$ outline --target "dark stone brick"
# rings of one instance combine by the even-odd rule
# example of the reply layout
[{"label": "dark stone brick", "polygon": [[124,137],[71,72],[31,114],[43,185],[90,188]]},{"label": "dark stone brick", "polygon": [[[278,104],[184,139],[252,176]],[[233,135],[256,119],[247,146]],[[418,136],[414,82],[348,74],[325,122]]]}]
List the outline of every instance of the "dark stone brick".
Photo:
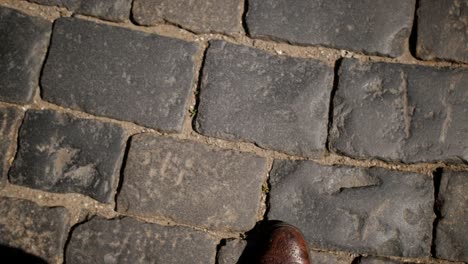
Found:
[{"label": "dark stone brick", "polygon": [[118,27],[101,24],[74,18],[61,18],[55,23],[52,44],[41,81],[44,99],[53,103],[94,114],[134,122],[141,125],[158,129],[166,132],[177,131],[181,129],[194,77],[194,67],[193,56],[197,49],[195,44],[179,40]]},{"label": "dark stone brick", "polygon": [[54,6],[64,7],[70,10],[75,10],[79,7],[81,0],[27,0],[27,1],[43,5]]},{"label": "dark stone brick", "polygon": [[240,263],[239,260],[240,259],[242,254],[246,248],[247,244],[248,243],[244,240],[240,240],[236,239],[237,240],[230,240],[226,242],[226,245],[222,246],[219,251],[217,257],[218,257],[217,262],[219,264],[233,264]]},{"label": "dark stone brick", "polygon": [[12,159],[14,155],[13,151],[15,147],[13,143],[23,116],[23,112],[13,107],[5,107],[1,106],[0,109],[0,189],[4,186],[10,165],[10,159]]},{"label": "dark stone brick", "polygon": [[437,68],[424,66],[381,63],[360,62],[356,60],[345,60],[342,64],[339,71],[339,83],[334,100],[334,108],[333,127],[330,134],[331,149],[349,156],[357,158],[377,158],[393,161],[401,161],[406,163],[446,161],[455,162],[468,159],[467,125],[468,121],[468,71],[463,69]]},{"label": "dark stone brick", "polygon": [[160,23],[168,22],[179,25],[191,31],[202,33],[216,32],[219,33],[239,33],[242,31],[241,18],[242,11],[240,5],[242,1],[228,0],[197,0],[193,1],[179,0],[134,0],[133,17],[137,23],[144,25],[154,25]]},{"label": "dark stone brick", "polygon": [[[51,263],[57,263],[61,259],[68,228],[69,215],[66,209],[61,207],[48,208],[39,206],[33,202],[4,197],[0,199],[0,245],[21,249],[27,253],[37,256]],[[2,254],[2,260],[4,260],[5,255]]]},{"label": "dark stone brick", "polygon": [[87,195],[101,202],[110,202],[118,172],[120,168],[120,160],[124,150],[125,142],[123,130],[120,126],[93,120],[76,118],[70,115],[48,110],[43,111],[31,110],[26,113],[25,120],[21,128],[19,138],[19,145],[17,155],[9,174],[9,178],[11,183],[52,192],[63,193],[74,192]]},{"label": "dark stone brick", "polygon": [[77,13],[96,17],[107,20],[114,21],[123,21],[129,19],[131,6],[131,0],[27,0],[33,2],[44,5],[65,7],[66,8]]},{"label": "dark stone brick", "polygon": [[81,0],[79,6],[76,10],[77,13],[93,16],[104,19],[114,21],[123,21],[130,18],[131,0]]},{"label": "dark stone brick", "polygon": [[217,241],[206,233],[183,227],[165,227],[154,224],[145,223],[129,218],[113,219],[111,220],[95,217],[89,221],[79,225],[74,229],[69,243],[66,250],[66,262],[71,264],[78,263],[203,263],[214,263],[215,259]]},{"label": "dark stone brick", "polygon": [[468,63],[468,7],[468,0],[441,1],[437,0],[420,0],[419,4],[417,20],[417,56],[423,59],[429,60],[438,59],[443,59]]},{"label": "dark stone brick", "polygon": [[219,230],[240,231],[247,231],[255,225],[257,213],[260,205],[261,186],[266,175],[266,160],[252,154],[218,149],[199,143],[183,140],[179,140],[148,134],[140,134],[132,138],[124,174],[122,186],[117,202],[118,210],[141,216],[163,216],[181,223]]},{"label": "dark stone brick", "polygon": [[317,157],[324,152],[327,135],[328,115],[330,96],[333,80],[333,70],[321,62],[314,60],[271,55],[265,52],[244,46],[240,46],[220,41],[213,41],[208,50],[203,71],[198,115],[196,121],[196,131],[206,135],[231,140],[243,140],[253,142],[261,147],[272,149],[290,154],[312,157]]},{"label": "dark stone brick", "polygon": [[467,209],[468,199],[467,193],[468,187],[468,172],[462,172],[444,171],[441,180],[438,199],[440,202],[440,211],[441,215],[436,227],[435,246],[436,257],[450,260],[468,262],[468,231],[467,227],[468,223],[468,207]]},{"label": "dark stone brick", "polygon": [[389,256],[422,257],[430,255],[432,233],[434,193],[432,180],[429,176],[387,170],[380,168],[372,168],[368,169],[336,166],[323,166],[305,161],[275,161],[270,178],[270,210],[268,214],[268,219],[279,219],[297,226],[301,229],[310,243],[310,247],[331,250],[340,250]]},{"label": "dark stone brick", "polygon": [[0,6],[0,37],[1,41],[0,50],[0,101],[16,103],[27,103],[31,101],[34,94],[34,90],[38,85],[40,72],[49,42],[51,27],[51,23],[47,21],[37,17],[30,16],[18,11]]},{"label": "dark stone brick", "polygon": [[291,42],[301,44],[321,45],[373,54],[380,54],[395,57],[401,55],[404,51],[412,26],[415,4],[415,0],[394,0],[391,5],[385,0],[368,0],[354,1],[332,0],[323,1],[319,0],[296,0],[293,5],[289,0],[249,0],[249,6],[246,19],[249,32],[253,37],[282,39]]}]

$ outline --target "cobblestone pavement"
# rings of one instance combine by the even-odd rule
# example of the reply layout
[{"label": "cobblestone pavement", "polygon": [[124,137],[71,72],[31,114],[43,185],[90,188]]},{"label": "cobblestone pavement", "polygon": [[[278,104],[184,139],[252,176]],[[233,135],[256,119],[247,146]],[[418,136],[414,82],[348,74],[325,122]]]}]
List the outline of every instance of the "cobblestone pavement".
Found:
[{"label": "cobblestone pavement", "polygon": [[51,263],[235,263],[244,258],[258,225],[267,220],[281,219],[301,228],[310,245],[313,263],[456,263],[468,261],[468,0],[362,0],[356,1],[324,0],[0,0],[0,248],[15,247]]}]

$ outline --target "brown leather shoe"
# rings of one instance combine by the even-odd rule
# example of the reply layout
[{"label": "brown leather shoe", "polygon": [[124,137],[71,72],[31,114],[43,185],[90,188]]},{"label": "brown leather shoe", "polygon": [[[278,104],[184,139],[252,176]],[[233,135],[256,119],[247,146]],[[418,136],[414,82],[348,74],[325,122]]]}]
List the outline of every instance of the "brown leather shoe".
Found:
[{"label": "brown leather shoe", "polygon": [[307,242],[305,240],[299,229],[293,226],[283,222],[275,221],[271,225],[267,230],[267,233],[261,249],[257,257],[257,264],[310,264]]}]

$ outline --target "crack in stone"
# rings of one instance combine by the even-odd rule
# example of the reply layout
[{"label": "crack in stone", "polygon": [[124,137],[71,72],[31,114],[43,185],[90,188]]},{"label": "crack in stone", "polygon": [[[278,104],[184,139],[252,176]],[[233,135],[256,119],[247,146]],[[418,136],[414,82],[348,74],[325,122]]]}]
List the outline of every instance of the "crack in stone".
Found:
[{"label": "crack in stone", "polygon": [[407,76],[402,70],[400,73],[400,77],[401,81],[400,86],[402,94],[403,102],[403,112],[404,116],[405,132],[405,139],[409,139],[411,135],[411,128],[412,116],[414,109],[411,109],[409,105],[408,86]]}]

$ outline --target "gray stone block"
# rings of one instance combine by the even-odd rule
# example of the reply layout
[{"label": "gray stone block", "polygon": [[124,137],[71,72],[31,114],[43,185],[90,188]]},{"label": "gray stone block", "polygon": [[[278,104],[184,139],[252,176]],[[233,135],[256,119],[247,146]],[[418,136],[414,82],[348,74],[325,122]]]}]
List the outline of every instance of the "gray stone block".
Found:
[{"label": "gray stone block", "polygon": [[268,214],[268,219],[275,220],[282,220],[297,226],[302,230],[311,248],[373,254],[385,256],[423,257],[430,256],[432,233],[434,194],[432,179],[428,176],[387,170],[380,168],[361,168],[334,166],[323,166],[307,161],[275,161],[270,178],[270,210]]},{"label": "gray stone block", "polygon": [[144,25],[154,25],[160,23],[169,22],[180,26],[191,31],[202,33],[239,33],[243,31],[241,21],[242,10],[240,5],[242,1],[232,0],[194,0],[190,1],[182,0],[135,0],[133,6],[133,17],[137,23]]},{"label": "gray stone block", "polygon": [[468,262],[468,231],[467,227],[468,221],[468,207],[467,209],[468,197],[465,192],[468,188],[468,172],[463,172],[443,171],[439,192],[438,201],[441,216],[436,226],[435,245],[435,254],[437,258],[448,259],[448,260]]},{"label": "gray stone block", "polygon": [[81,14],[97,17],[105,20],[116,21],[123,21],[130,18],[131,0],[27,0],[33,2],[44,5],[53,6],[65,7],[71,11]]},{"label": "gray stone block", "polygon": [[14,147],[15,137],[17,133],[23,116],[23,112],[13,107],[5,107],[1,106],[0,109],[0,189],[5,186],[6,181],[7,173],[9,169],[11,160],[14,156]]},{"label": "gray stone block", "polygon": [[433,0],[420,0],[417,15],[417,46],[416,55],[421,58],[427,60],[441,59],[445,60],[458,61],[468,63],[468,0],[443,1]]},{"label": "gray stone block", "polygon": [[162,216],[180,223],[218,230],[240,232],[247,231],[255,225],[257,213],[260,205],[261,187],[266,175],[266,160],[252,154],[218,149],[207,145],[190,141],[167,138],[149,134],[140,134],[131,138],[130,148],[124,172],[122,187],[117,199],[117,207],[119,211],[141,216]]},{"label": "gray stone block", "polygon": [[111,200],[119,170],[126,142],[123,133],[123,129],[117,125],[94,120],[77,118],[70,115],[48,110],[43,111],[31,110],[27,112],[19,134],[19,145],[16,158],[9,173],[9,178],[11,183],[51,192],[64,193],[72,192],[87,195],[101,202],[107,202]]},{"label": "gray stone block", "polygon": [[51,23],[41,18],[30,16],[16,10],[4,7],[0,7],[0,37],[1,41],[0,50],[0,100],[7,102],[24,104],[29,102],[33,99],[34,92],[39,83],[39,78],[42,65],[47,49],[49,43],[51,28]]},{"label": "gray stone block", "polygon": [[468,135],[468,94],[466,88],[468,84],[468,69],[437,68],[424,66],[383,63],[360,62],[356,60],[344,60],[338,72],[339,82],[334,99],[334,107],[333,126],[330,133],[330,142],[331,150],[356,158],[376,158],[407,163],[444,161],[449,162],[459,162],[468,160],[468,143],[466,139]]},{"label": "gray stone block", "polygon": [[291,154],[310,157],[319,157],[324,151],[327,137],[328,115],[330,96],[333,83],[333,72],[332,68],[316,60],[272,55],[260,50],[219,41],[212,41],[207,53],[201,82],[199,111],[196,120],[196,130],[202,134],[224,139],[254,142],[261,147]]},{"label": "gray stone block", "polygon": [[345,254],[340,255],[336,255],[331,253],[325,252],[315,251],[311,251],[309,252],[310,260],[311,260],[313,264],[349,264],[353,263],[353,257],[349,255],[343,255]]},{"label": "gray stone block", "polygon": [[417,264],[413,262],[406,262],[391,259],[375,257],[362,257],[358,263],[361,264]]},{"label": "gray stone block", "polygon": [[55,6],[62,7],[66,8],[70,10],[74,10],[78,8],[80,4],[81,0],[27,0],[27,1],[43,5],[51,6]]},{"label": "gray stone block", "polygon": [[217,258],[217,263],[220,264],[235,264],[239,263],[239,260],[247,245],[247,241],[243,240],[236,239],[234,240],[228,240],[225,245],[221,247],[218,253]]},{"label": "gray stone block", "polygon": [[141,222],[128,217],[124,218],[109,220],[97,217],[95,217],[88,221],[75,227],[66,250],[66,262],[71,264],[86,263],[196,263],[204,264],[207,263],[214,263],[215,259],[217,241],[206,233],[183,227],[164,227],[159,225]]},{"label": "gray stone block", "polygon": [[400,55],[404,52],[412,27],[415,5],[415,0],[395,0],[390,4],[385,0],[368,0],[354,1],[332,0],[296,0],[293,5],[289,0],[249,0],[248,12],[246,16],[247,27],[250,35],[256,38],[267,38],[280,39],[293,43],[328,46],[335,48],[345,49],[372,54],[379,54],[395,57]]},{"label": "gray stone block", "polygon": [[[69,225],[69,218],[67,210],[62,207],[52,207],[54,208],[41,207],[34,203],[29,201],[3,197],[0,200],[0,245],[20,249],[27,253],[41,258],[49,263],[57,263],[62,257],[65,242]],[[2,252],[2,260],[8,262],[5,255],[6,252]],[[16,257],[14,263],[19,260]]]},{"label": "gray stone block", "polygon": [[61,18],[55,23],[51,47],[41,79],[43,98],[52,103],[94,114],[132,122],[167,132],[179,131],[182,125],[193,82],[194,66],[193,56],[198,48],[195,44],[156,35],[74,18]]}]

